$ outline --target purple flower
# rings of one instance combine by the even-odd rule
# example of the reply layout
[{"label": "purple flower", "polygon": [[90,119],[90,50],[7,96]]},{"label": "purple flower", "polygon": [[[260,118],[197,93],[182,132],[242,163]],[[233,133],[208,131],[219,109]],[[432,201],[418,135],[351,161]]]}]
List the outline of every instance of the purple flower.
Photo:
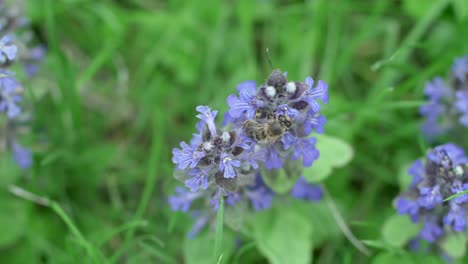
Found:
[{"label": "purple flower", "polygon": [[245,191],[245,193],[247,197],[255,211],[258,211],[267,209],[271,207],[271,204],[273,199],[274,193],[266,186],[261,177],[260,174],[257,174],[255,180],[254,184],[248,187]]},{"label": "purple flower", "polygon": [[199,151],[195,148],[191,146],[190,146],[184,142],[181,142],[180,145],[183,149],[174,148],[172,152],[173,156],[172,161],[176,164],[177,164],[178,169],[182,169],[182,170],[190,166],[190,168],[195,168],[200,160],[207,154],[203,153],[205,152]]},{"label": "purple flower", "polygon": [[[455,194],[468,190],[468,183],[464,183],[464,185],[461,181],[457,180],[454,180],[452,184],[451,191]],[[468,201],[468,194],[463,194],[463,195],[456,197],[453,200],[455,203],[460,204],[464,203]]]},{"label": "purple flower", "polygon": [[231,192],[227,194],[226,203],[230,206],[236,206],[234,205],[242,200],[242,199],[241,195],[239,193],[235,192]]},{"label": "purple flower", "polygon": [[414,186],[421,182],[424,176],[425,172],[425,168],[424,168],[422,160],[418,159],[409,167],[407,173],[413,177],[411,184],[411,186]]},{"label": "purple flower", "polygon": [[256,95],[256,83],[253,81],[247,81],[242,83],[237,86],[237,90],[240,96],[238,97],[232,94],[227,99],[227,103],[230,108],[229,113],[231,117],[236,118],[240,117],[244,112],[247,118],[253,118],[256,113],[258,101],[255,99]]},{"label": "purple flower", "polygon": [[453,167],[464,163],[468,163],[468,158],[466,157],[463,149],[452,143],[446,143],[448,144],[441,145],[434,148],[434,150],[427,155],[428,159],[442,166],[448,167],[447,160],[450,160],[450,162]]},{"label": "purple flower", "polygon": [[444,217],[443,221],[445,225],[450,225],[452,226],[454,231],[460,232],[465,230],[466,228],[466,219],[464,209],[455,202],[451,202],[450,205],[450,210],[446,216]]},{"label": "purple flower", "polygon": [[459,121],[463,126],[468,127],[468,91],[466,90],[464,91],[457,91],[456,94],[456,99],[455,106],[458,111],[462,114],[459,119]]},{"label": "purple flower", "polygon": [[315,147],[316,142],[316,138],[310,137],[312,138],[299,139],[295,145],[294,148],[293,152],[292,157],[293,160],[297,160],[302,157],[302,162],[303,166],[308,167],[310,167],[313,163],[319,156],[319,152]]},{"label": "purple flower", "polygon": [[454,76],[458,79],[462,81],[466,80],[466,79],[468,75],[468,56],[464,56],[466,57],[462,57],[455,60],[452,70]]},{"label": "purple flower", "polygon": [[443,199],[440,192],[440,186],[436,185],[437,186],[429,187],[421,187],[419,188],[420,194],[421,195],[418,200],[419,205],[427,209],[431,209],[440,204],[443,202]]},{"label": "purple flower", "polygon": [[425,240],[431,243],[435,242],[443,233],[443,230],[441,226],[436,223],[431,219],[426,219],[426,220],[420,233],[420,237]]},{"label": "purple flower", "polygon": [[308,182],[306,180],[302,175],[297,181],[293,187],[291,191],[291,195],[295,198],[305,200],[313,201],[317,201],[321,199],[323,195],[323,191],[321,187],[316,185],[311,184]]},{"label": "purple flower", "polygon": [[214,120],[218,112],[217,110],[212,111],[210,107],[206,106],[197,106],[196,109],[200,114],[196,115],[197,118],[201,119],[197,125],[197,130],[201,132],[203,128],[204,125],[206,124],[210,132],[213,137],[217,135],[216,125],[215,124]]},{"label": "purple flower", "polygon": [[283,105],[278,106],[276,113],[276,117],[280,116],[278,115],[284,115],[293,118],[299,115],[299,111],[297,109],[290,107],[286,104],[281,104]]},{"label": "purple flower", "polygon": [[413,238],[415,239],[411,239],[408,243],[408,247],[411,251],[415,252],[419,250],[421,246],[421,243],[420,238]]},{"label": "purple flower", "polygon": [[13,157],[16,162],[21,168],[26,169],[32,166],[32,154],[30,150],[26,148],[15,142],[12,144],[13,156]]},{"label": "purple flower", "polygon": [[7,35],[7,36],[2,37],[0,40],[0,63],[2,64],[9,60],[10,61],[15,60],[18,49],[17,46],[11,43],[11,37]]},{"label": "purple flower", "polygon": [[204,169],[194,169],[190,170],[189,175],[193,177],[192,178],[185,181],[185,186],[189,188],[192,192],[196,192],[199,189],[200,185],[202,189],[205,190],[208,188],[208,178],[210,170],[206,168]]},{"label": "purple flower", "polygon": [[196,235],[198,235],[203,227],[205,227],[209,220],[209,217],[207,216],[199,216],[199,214],[194,214],[194,216],[196,219],[195,223],[194,224],[188,234],[188,238],[191,239],[195,238]]},{"label": "purple flower", "polygon": [[445,85],[443,80],[439,77],[435,77],[432,82],[427,82],[424,89],[424,94],[428,97],[430,101],[434,102],[438,102],[441,98],[446,96],[450,96],[451,94],[450,88]]},{"label": "purple flower", "polygon": [[305,80],[306,85],[310,88],[304,93],[303,98],[309,105],[313,111],[313,112],[317,112],[316,113],[320,111],[320,104],[316,101],[319,99],[324,103],[328,103],[329,96],[328,95],[328,86],[324,81],[320,80],[318,82],[317,86],[313,88],[314,81],[311,77],[307,77]]},{"label": "purple flower", "polygon": [[173,211],[178,211],[187,212],[190,208],[191,205],[194,200],[200,197],[202,193],[198,192],[190,192],[184,188],[178,186],[175,190],[176,194],[169,197],[169,204],[170,204]]},{"label": "purple flower", "polygon": [[13,73],[4,70],[0,70],[0,112],[5,112],[9,118],[13,118],[20,114],[21,110],[17,104],[21,101],[22,97],[18,94],[18,90],[20,87],[17,81],[12,77]]},{"label": "purple flower", "polygon": [[234,167],[240,167],[241,165],[241,161],[233,159],[231,156],[225,153],[224,152],[221,156],[221,159],[219,167],[220,171],[223,171],[224,173],[224,178],[231,178],[236,177],[237,174],[236,173]]},{"label": "purple flower", "polygon": [[322,115],[314,113],[311,109],[304,121],[304,132],[307,136],[308,135],[314,130],[318,133],[320,134],[324,132],[324,126],[326,122],[326,118]]},{"label": "purple flower", "polygon": [[417,222],[419,219],[419,204],[415,201],[403,198],[398,198],[396,205],[398,213],[401,214],[408,214],[413,222]]},{"label": "purple flower", "polygon": [[274,169],[278,169],[282,168],[283,164],[280,154],[276,149],[274,146],[271,146],[266,149],[266,153],[265,168],[269,170]]}]

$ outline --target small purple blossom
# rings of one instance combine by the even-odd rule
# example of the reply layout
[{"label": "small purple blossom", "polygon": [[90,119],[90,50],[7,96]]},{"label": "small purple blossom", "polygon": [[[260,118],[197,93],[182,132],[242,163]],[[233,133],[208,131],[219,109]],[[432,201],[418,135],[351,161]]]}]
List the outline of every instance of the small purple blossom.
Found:
[{"label": "small purple blossom", "polygon": [[427,82],[425,87],[424,89],[424,93],[429,99],[429,100],[434,102],[437,101],[446,96],[449,96],[451,92],[449,87],[446,86],[442,78],[438,77],[437,77],[431,82]]},{"label": "small purple blossom", "polygon": [[206,124],[212,136],[216,136],[217,135],[216,126],[214,121],[216,116],[217,116],[218,111],[214,110],[213,112],[210,107],[206,106],[197,106],[196,109],[200,114],[196,115],[197,118],[201,119],[197,125],[198,132],[199,131],[201,131],[203,126]]},{"label": "small purple blossom", "polygon": [[265,168],[269,170],[272,169],[278,169],[282,168],[283,164],[280,154],[276,148],[272,146],[271,146],[267,149],[266,153]]},{"label": "small purple blossom", "polygon": [[293,118],[299,115],[299,111],[296,109],[291,107],[286,104],[281,104],[283,105],[278,106],[276,113],[276,117],[280,116],[278,115],[284,115]]},{"label": "small purple blossom", "polygon": [[437,239],[443,235],[443,230],[441,226],[430,219],[427,219],[424,223],[423,227],[420,233],[420,237],[430,243],[434,243]]},{"label": "small purple blossom", "polygon": [[8,61],[11,61],[15,59],[18,50],[17,46],[12,43],[12,41],[11,37],[7,35],[7,36],[2,37],[0,40],[0,64],[2,64]]},{"label": "small purple blossom", "polygon": [[201,216],[198,214],[194,214],[194,217],[196,220],[194,224],[189,232],[187,236],[190,239],[192,239],[196,237],[196,235],[198,235],[203,228],[204,227],[208,224],[210,218],[207,216]]},{"label": "small purple blossom", "polygon": [[461,115],[459,119],[459,121],[463,126],[468,127],[468,91],[457,91],[456,94],[456,99],[455,106],[458,111]]},{"label": "small purple blossom", "polygon": [[396,204],[397,210],[399,214],[408,214],[413,222],[417,222],[419,219],[419,208],[420,208],[419,204],[415,201],[403,198],[399,198]]},{"label": "small purple blossom", "polygon": [[[457,180],[454,180],[451,187],[451,191],[455,194],[468,190],[468,183],[464,183],[464,185],[460,180],[456,179]],[[460,204],[464,203],[468,201],[468,194],[463,194],[463,195],[453,198],[453,201],[458,204]]]},{"label": "small purple blossom", "polygon": [[419,205],[427,209],[431,209],[438,205],[442,203],[443,199],[441,194],[440,191],[440,186],[435,185],[437,186],[429,187],[420,187],[419,189],[421,197],[418,200]]},{"label": "small purple blossom", "polygon": [[264,183],[260,176],[258,175],[257,174],[255,184],[247,189],[246,191],[246,195],[255,211],[258,211],[267,209],[271,207],[272,202],[274,194]]},{"label": "small purple blossom", "polygon": [[459,232],[465,231],[466,227],[466,221],[465,210],[459,205],[455,202],[451,202],[450,205],[450,210],[446,216],[444,217],[443,221],[445,225],[451,225],[454,231]]},{"label": "small purple blossom", "polygon": [[[456,166],[460,164],[468,163],[468,157],[466,157],[463,149],[452,143],[446,143],[448,144],[441,145],[434,148],[434,150],[427,155],[428,159],[446,168],[451,165],[451,166]],[[451,164],[447,164],[447,161],[450,161]]]},{"label": "small purple blossom", "polygon": [[302,156],[302,162],[303,166],[308,167],[312,166],[313,162],[319,158],[319,152],[315,147],[316,142],[316,138],[312,137],[311,138],[301,139],[297,140],[293,151],[292,158],[293,160],[297,160],[301,158]]},{"label": "small purple blossom", "polygon": [[320,99],[323,103],[328,103],[329,98],[328,93],[328,85],[324,82],[325,81],[319,80],[317,86],[313,88],[314,81],[311,77],[307,77],[305,80],[306,85],[310,88],[305,92],[305,93],[303,97],[304,101],[306,101],[314,112],[316,113],[320,111],[320,104],[316,101]]},{"label": "small purple blossom", "polygon": [[468,56],[456,59],[452,68],[450,80],[446,81],[439,77],[434,78],[434,80],[426,84],[424,92],[428,99],[427,104],[420,107],[420,113],[426,118],[421,128],[427,138],[433,139],[442,134],[455,132],[464,129],[468,126]]},{"label": "small purple blossom", "polygon": [[458,79],[462,81],[463,81],[467,80],[468,76],[468,56],[464,56],[466,57],[463,57],[456,59],[452,68],[453,75]]},{"label": "small purple blossom", "polygon": [[182,170],[188,167],[188,166],[191,168],[195,168],[200,160],[206,155],[204,152],[200,151],[184,142],[181,142],[180,145],[182,149],[174,148],[172,154],[173,152],[173,156],[172,161],[176,164],[178,165],[178,169],[182,169]]},{"label": "small purple blossom", "polygon": [[256,83],[253,81],[247,81],[242,83],[237,86],[237,90],[240,96],[238,97],[232,94],[227,99],[227,103],[230,107],[229,114],[231,117],[236,118],[240,117],[244,112],[247,118],[252,118],[255,116],[258,105],[259,102],[255,99],[256,95]]},{"label": "small purple blossom", "polygon": [[177,187],[175,191],[177,193],[176,194],[169,197],[169,203],[171,206],[172,210],[177,211],[187,212],[190,208],[191,205],[194,200],[200,197],[201,197],[201,193],[197,193],[191,192],[181,187]]},{"label": "small purple blossom", "polygon": [[15,142],[12,145],[13,157],[16,162],[22,169],[26,169],[31,167],[32,163],[32,155],[31,150],[28,149]]},{"label": "small purple blossom", "polygon": [[191,169],[188,174],[193,177],[192,178],[185,181],[185,186],[189,188],[192,192],[196,192],[200,187],[204,190],[205,190],[209,187],[208,186],[209,169]]},{"label": "small purple blossom", "polygon": [[323,195],[323,191],[321,187],[313,184],[310,184],[302,175],[297,181],[293,187],[291,191],[291,196],[297,199],[313,201],[317,201],[321,199]]},{"label": "small purple blossom", "polygon": [[231,178],[236,177],[237,174],[236,173],[234,169],[234,167],[240,167],[241,165],[241,161],[233,159],[231,156],[225,153],[224,152],[221,156],[221,161],[219,167],[220,170],[224,172],[224,178]]},{"label": "small purple blossom", "polygon": [[425,173],[425,169],[422,160],[418,159],[409,167],[407,173],[413,177],[411,184],[411,186],[415,186],[416,185],[422,181]]},{"label": "small purple blossom", "polygon": [[22,99],[18,92],[20,87],[18,83],[11,72],[3,70],[0,70],[0,112],[5,112],[9,118],[13,118],[17,116],[22,112],[18,104]]},{"label": "small purple blossom", "polygon": [[324,126],[326,122],[326,118],[322,115],[318,114],[316,114],[311,110],[310,110],[304,122],[304,132],[307,136],[308,135],[314,130],[318,133],[320,134],[324,132]]}]

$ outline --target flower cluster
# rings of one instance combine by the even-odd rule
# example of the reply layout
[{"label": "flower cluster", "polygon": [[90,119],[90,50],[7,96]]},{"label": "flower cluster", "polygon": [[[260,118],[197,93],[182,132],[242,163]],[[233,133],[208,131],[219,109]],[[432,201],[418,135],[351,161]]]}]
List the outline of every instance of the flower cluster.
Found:
[{"label": "flower cluster", "polygon": [[21,145],[18,141],[17,120],[23,112],[21,106],[24,89],[17,79],[15,73],[9,70],[15,62],[19,62],[23,67],[25,74],[30,77],[36,73],[38,68],[38,64],[44,55],[44,49],[40,46],[28,48],[32,38],[31,32],[28,28],[28,22],[21,14],[20,9],[15,6],[11,7],[0,1],[0,102],[0,124],[3,130],[1,134],[6,136],[0,140],[5,140],[6,144],[0,144],[0,146],[5,146],[11,150],[15,161],[22,168],[27,168],[31,166],[32,162],[31,151]]},{"label": "flower cluster", "polygon": [[426,84],[424,92],[428,99],[428,103],[420,107],[420,113],[425,117],[425,121],[422,126],[422,130],[425,135],[430,138],[449,132],[468,128],[468,56],[456,59],[450,74],[450,82],[445,82],[441,77],[437,77]]},{"label": "flower cluster", "polygon": [[[321,199],[322,191],[320,187],[309,183],[300,175],[304,166],[311,166],[320,155],[315,146],[316,139],[310,136],[313,130],[321,134],[326,120],[320,113],[321,106],[317,100],[328,103],[327,85],[321,80],[315,88],[313,79],[308,77],[305,82],[288,82],[285,74],[278,70],[274,70],[266,82],[258,87],[254,81],[247,81],[236,86],[239,96],[231,95],[226,99],[230,109],[224,116],[223,127],[218,127],[214,121],[219,112],[202,105],[196,108],[200,120],[196,126],[197,132],[189,143],[182,142],[179,148],[174,148],[172,161],[176,164],[175,177],[185,183],[186,188],[178,187],[175,194],[169,197],[169,202],[173,210],[187,212],[191,210],[193,215],[197,220],[189,236],[193,236],[212,219],[219,206],[220,199],[224,199],[227,207],[237,207],[255,211],[270,208],[274,196],[279,195],[264,179],[280,169],[286,170],[294,181],[289,192],[292,197],[303,200],[316,201]],[[193,203],[200,203],[202,210],[193,210]]]},{"label": "flower cluster", "polygon": [[[468,158],[462,149],[454,144],[448,143],[435,148],[427,154],[425,160],[416,160],[408,170],[408,174],[412,175],[412,181],[407,191],[401,195],[396,200],[396,207],[399,214],[407,214],[414,223],[422,223],[422,228],[417,239],[422,239],[430,243],[438,243],[446,233],[451,230],[455,232],[464,232],[466,229],[468,213],[468,194],[460,193],[468,189]],[[455,198],[446,201],[446,199],[458,194]]]},{"label": "flower cluster", "polygon": [[278,70],[274,70],[266,82],[257,89],[255,81],[248,81],[240,84],[237,88],[239,96],[231,95],[226,99],[230,109],[224,117],[235,124],[246,120],[254,118],[261,121],[272,117],[285,116],[292,121],[292,125],[281,139],[266,147],[266,156],[265,167],[268,169],[278,169],[283,167],[283,161],[290,157],[294,160],[302,159],[302,164],[307,167],[311,166],[318,157],[319,153],[315,148],[316,139],[312,137],[308,137],[314,129],[317,133],[323,133],[323,127],[326,121],[325,117],[319,114],[321,107],[317,100],[320,100],[324,103],[328,103],[328,86],[324,81],[320,80],[314,88],[314,81],[311,77],[307,77],[305,82],[288,82],[285,75]]}]

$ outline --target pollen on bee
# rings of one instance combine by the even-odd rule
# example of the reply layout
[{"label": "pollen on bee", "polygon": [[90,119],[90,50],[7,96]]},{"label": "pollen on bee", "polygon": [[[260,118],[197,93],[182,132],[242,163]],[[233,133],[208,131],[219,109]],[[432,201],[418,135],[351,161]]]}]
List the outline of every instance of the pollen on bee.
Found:
[{"label": "pollen on bee", "polygon": [[271,98],[275,96],[276,94],[276,89],[272,86],[267,86],[265,89],[265,94],[269,97]]},{"label": "pollen on bee", "polygon": [[296,92],[296,86],[294,82],[288,82],[286,85],[286,90],[288,93],[292,93],[291,94]]}]

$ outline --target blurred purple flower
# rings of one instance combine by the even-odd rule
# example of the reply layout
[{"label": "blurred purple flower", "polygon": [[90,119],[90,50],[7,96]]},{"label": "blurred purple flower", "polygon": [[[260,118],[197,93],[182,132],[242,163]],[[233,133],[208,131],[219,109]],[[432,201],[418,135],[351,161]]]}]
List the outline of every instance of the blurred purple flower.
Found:
[{"label": "blurred purple flower", "polygon": [[321,187],[320,186],[309,183],[302,175],[297,181],[293,187],[291,191],[291,195],[295,198],[305,200],[313,201],[317,201],[321,199],[323,195],[323,191]]}]

